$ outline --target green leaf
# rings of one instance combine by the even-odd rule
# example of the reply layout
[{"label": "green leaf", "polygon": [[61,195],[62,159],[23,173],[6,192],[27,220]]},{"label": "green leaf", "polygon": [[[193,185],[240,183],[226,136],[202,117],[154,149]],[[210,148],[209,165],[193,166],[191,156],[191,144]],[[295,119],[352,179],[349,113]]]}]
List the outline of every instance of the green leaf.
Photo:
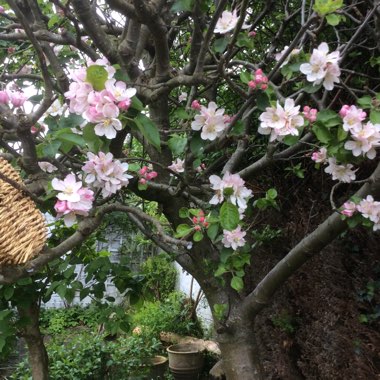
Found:
[{"label": "green leaf", "polygon": [[186,236],[190,234],[192,231],[193,230],[192,227],[186,224],[181,224],[177,226],[175,237],[177,238],[181,238]]},{"label": "green leaf", "polygon": [[194,0],[176,0],[173,5],[171,9],[173,12],[190,11],[193,9]]},{"label": "green leaf", "polygon": [[314,5],[313,8],[316,13],[318,13],[318,15],[322,17],[339,9],[343,6],[343,0],[316,0]]},{"label": "green leaf", "polygon": [[371,108],[372,102],[372,98],[369,96],[365,96],[358,99],[357,100],[357,104],[363,108],[366,109]]},{"label": "green leaf", "polygon": [[196,135],[191,138],[190,145],[191,152],[196,156],[200,156],[203,152],[205,144],[206,144],[204,140],[201,139],[200,135]]},{"label": "green leaf", "polygon": [[73,143],[82,147],[86,145],[86,143],[83,137],[80,135],[72,133],[64,133],[57,136],[58,141],[59,140],[62,141],[69,142]]},{"label": "green leaf", "polygon": [[185,151],[187,144],[187,138],[182,136],[177,135],[173,135],[168,141],[168,145],[174,156],[179,156]]},{"label": "green leaf", "polygon": [[243,134],[245,130],[244,123],[243,124],[242,120],[238,120],[233,127],[229,134],[230,135],[235,136],[239,136]]},{"label": "green leaf", "polygon": [[251,50],[254,48],[254,44],[253,39],[249,36],[247,32],[243,32],[238,34],[236,45],[239,47],[245,47],[250,50]]},{"label": "green leaf", "polygon": [[240,216],[238,208],[236,206],[229,202],[224,202],[220,210],[220,222],[223,228],[227,230],[231,231],[237,228],[238,225],[240,220]]},{"label": "green leaf", "polygon": [[224,37],[216,39],[213,45],[213,48],[215,52],[219,53],[223,53],[227,46],[228,46],[230,39],[230,37]]},{"label": "green leaf", "polygon": [[234,276],[231,281],[231,287],[234,289],[239,292],[239,291],[243,290],[244,286],[244,283],[241,277],[235,276]]},{"label": "green leaf", "polygon": [[58,152],[59,149],[61,145],[61,142],[57,140],[54,140],[49,143],[50,142],[43,143],[43,148],[42,150],[44,155],[50,157],[55,157],[55,156]]},{"label": "green leaf", "polygon": [[210,240],[214,241],[216,238],[218,234],[219,230],[219,224],[217,223],[214,223],[210,224],[207,230],[207,235],[210,239]]},{"label": "green leaf", "polygon": [[229,307],[225,304],[214,304],[213,308],[214,312],[216,318],[220,320],[223,319],[224,316],[228,308]]},{"label": "green leaf", "polygon": [[161,150],[160,143],[160,139],[159,132],[157,127],[152,121],[152,120],[143,114],[140,113],[140,114],[135,117],[134,121],[140,131],[150,144],[154,146],[160,153]]},{"label": "green leaf", "polygon": [[247,71],[242,71],[243,72],[240,72],[239,76],[241,81],[243,82],[241,83],[247,84],[252,80],[252,76],[251,72]]},{"label": "green leaf", "polygon": [[67,117],[61,117],[59,120],[58,124],[60,128],[70,128],[79,127],[84,121],[84,120],[81,115],[71,114]]},{"label": "green leaf", "polygon": [[187,120],[192,119],[192,117],[185,109],[181,107],[182,108],[177,108],[174,112],[174,116],[181,120]]},{"label": "green leaf", "polygon": [[260,91],[257,95],[256,100],[257,108],[261,111],[266,111],[264,110],[268,107],[270,107],[270,101],[268,96],[267,93]]},{"label": "green leaf", "polygon": [[182,218],[187,218],[189,215],[189,210],[187,208],[183,207],[179,210],[179,216]]},{"label": "green leaf", "polygon": [[341,19],[341,18],[338,14],[334,13],[332,13],[327,15],[326,16],[326,20],[328,24],[332,26],[336,26],[340,23]]},{"label": "green leaf", "polygon": [[107,81],[108,77],[108,73],[104,67],[99,65],[92,65],[87,68],[86,73],[86,82],[90,83],[96,91],[100,91],[104,89],[105,87],[105,82]]},{"label": "green leaf", "polygon": [[303,89],[306,93],[312,94],[317,92],[322,86],[322,84],[318,85],[317,85],[308,84],[304,86]]},{"label": "green leaf", "polygon": [[14,293],[14,288],[13,286],[9,286],[5,288],[3,295],[6,301],[10,300],[12,297]]},{"label": "green leaf", "polygon": [[196,231],[193,236],[193,240],[196,242],[198,242],[202,240],[203,238],[203,233],[200,231]]},{"label": "green leaf", "polygon": [[94,126],[90,124],[89,124],[83,128],[83,135],[82,135],[86,142],[89,148],[93,153],[97,153],[100,151],[104,144],[100,137],[96,135],[94,130]]},{"label": "green leaf", "polygon": [[347,138],[348,134],[348,132],[347,132],[341,127],[339,127],[337,131],[337,138],[339,142],[343,141]]},{"label": "green leaf", "polygon": [[268,199],[272,199],[272,200],[276,199],[278,194],[276,190],[277,189],[272,188],[267,191],[266,195]]},{"label": "green leaf", "polygon": [[380,112],[378,111],[376,111],[372,110],[370,114],[370,121],[374,124],[380,124]]},{"label": "green leaf", "polygon": [[225,266],[220,264],[214,274],[217,278],[218,277],[222,275],[227,272],[228,272],[228,270]]},{"label": "green leaf", "polygon": [[315,124],[312,129],[314,133],[319,141],[325,144],[327,144],[331,141],[332,137],[332,136],[328,129],[322,125],[316,124]]},{"label": "green leaf", "polygon": [[287,135],[289,136],[285,136],[282,141],[283,143],[289,146],[291,146],[295,144],[299,141],[300,137],[301,136]]},{"label": "green leaf", "polygon": [[133,96],[132,98],[132,102],[130,107],[138,111],[142,111],[144,109],[144,105],[143,104],[137,97],[138,96]]},{"label": "green leaf", "polygon": [[53,14],[49,17],[48,26],[49,29],[53,27],[53,26],[57,24],[62,20],[60,16],[58,15],[60,14]]},{"label": "green leaf", "polygon": [[326,109],[319,112],[318,111],[317,118],[317,123],[322,124],[326,127],[329,128],[337,125],[341,125],[342,121],[339,115],[333,111],[331,110]]}]

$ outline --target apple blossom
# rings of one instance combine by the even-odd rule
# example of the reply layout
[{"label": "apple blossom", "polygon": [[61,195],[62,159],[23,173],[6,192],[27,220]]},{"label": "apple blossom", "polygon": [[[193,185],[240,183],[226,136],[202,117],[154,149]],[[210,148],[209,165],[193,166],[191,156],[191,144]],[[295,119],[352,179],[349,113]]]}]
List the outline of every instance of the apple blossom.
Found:
[{"label": "apple blossom", "polygon": [[179,95],[178,100],[180,102],[182,102],[186,100],[188,96],[189,95],[185,92],[183,92]]},{"label": "apple blossom", "polygon": [[168,166],[168,170],[169,169],[176,173],[181,173],[185,171],[184,165],[185,161],[180,159],[181,158],[177,158],[176,160],[172,162],[172,165]]},{"label": "apple blossom", "polygon": [[193,100],[191,104],[191,108],[196,110],[200,110],[201,108],[201,106],[198,100]]},{"label": "apple blossom", "polygon": [[129,100],[136,94],[136,89],[134,88],[128,88],[126,87],[126,83],[121,81],[117,81],[114,79],[110,79],[105,82],[105,87],[108,92],[109,95],[113,101],[118,102]]},{"label": "apple blossom", "polygon": [[344,105],[341,109],[339,113],[340,115],[343,119],[343,128],[346,132],[347,131],[355,130],[356,128],[361,129],[361,125],[363,120],[366,118],[367,114],[361,109],[353,105],[349,106],[348,105]]},{"label": "apple blossom", "polygon": [[337,164],[336,159],[332,157],[328,159],[328,166],[323,170],[327,173],[331,174],[333,180],[337,180],[341,182],[348,183],[356,179],[355,171],[356,173],[357,169],[352,171],[353,165],[351,164],[345,164],[347,165],[341,164],[342,165]]},{"label": "apple blossom", "polygon": [[[225,34],[235,28],[238,22],[239,18],[237,15],[237,13],[236,9],[231,12],[227,10],[223,11],[222,15],[218,20],[215,27],[214,32],[215,33]],[[249,25],[243,24],[242,29],[245,29],[249,28]]]},{"label": "apple blossom", "polygon": [[[252,195],[252,191],[244,186],[245,182],[238,174],[225,173],[222,179],[216,175],[211,175],[209,179],[211,184],[211,188],[216,191],[216,193],[209,202],[211,204],[218,204],[224,201],[225,197],[232,203],[236,205],[240,208],[244,210],[247,208],[247,201]],[[231,192],[231,194],[227,193]]]},{"label": "apple blossom", "polygon": [[343,209],[340,213],[348,217],[352,217],[353,215],[357,210],[357,206],[354,202],[348,201],[343,204]]},{"label": "apple blossom", "polygon": [[238,249],[238,247],[242,247],[244,246],[246,242],[244,238],[246,236],[246,232],[241,230],[240,224],[237,228],[232,231],[224,230],[223,231],[223,237],[222,242],[225,248],[232,248],[234,251]]},{"label": "apple blossom", "polygon": [[327,161],[327,150],[325,147],[321,147],[318,151],[312,153],[311,159],[317,163],[326,163]]},{"label": "apple blossom", "polygon": [[261,122],[257,132],[265,135],[270,133],[270,141],[276,140],[281,141],[284,136],[291,135],[299,136],[299,132],[298,128],[302,127],[304,123],[304,120],[299,111],[300,106],[295,106],[293,99],[287,98],[283,108],[278,101],[276,107],[267,107],[265,112],[260,115],[259,119]]},{"label": "apple blossom", "polygon": [[18,91],[9,91],[8,96],[9,94],[10,100],[10,101],[14,107],[20,107],[24,104],[27,99],[26,95],[22,92]]},{"label": "apple blossom", "polygon": [[375,223],[379,223],[380,217],[380,202],[374,200],[373,196],[369,195],[364,199],[357,205],[357,209],[362,215],[364,217],[370,220]]},{"label": "apple blossom", "polygon": [[358,125],[353,129],[350,130],[352,140],[347,141],[344,146],[346,150],[351,150],[353,155],[357,157],[361,155],[366,156],[370,159],[374,159],[376,155],[376,148],[380,146],[380,124],[375,124],[375,125],[370,122],[360,125],[360,128]]},{"label": "apple blossom", "polygon": [[82,186],[82,182],[77,182],[75,175],[71,173],[66,176],[64,180],[60,180],[55,177],[52,181],[52,186],[54,190],[60,191],[57,196],[58,199],[62,201],[74,202],[78,202],[80,200],[80,196],[78,192]]},{"label": "apple blossom", "polygon": [[226,121],[224,117],[224,108],[218,109],[215,102],[210,102],[207,108],[201,105],[200,115],[196,115],[191,125],[191,128],[196,131],[202,130],[201,134],[201,138],[205,140],[214,140],[221,135],[224,130],[226,126]]},{"label": "apple blossom", "polygon": [[329,54],[329,48],[326,42],[322,42],[318,47],[319,48],[313,50],[309,63],[305,63],[300,65],[300,71],[307,76],[306,79],[314,85],[318,85],[322,83],[325,89],[329,91],[333,89],[335,83],[339,83],[340,69],[338,65],[339,58],[340,60],[339,51],[335,51]]},{"label": "apple blossom", "polygon": [[107,153],[99,152],[97,156],[89,151],[87,154],[88,160],[82,168],[82,170],[86,173],[85,182],[95,187],[102,189],[102,194],[104,198],[112,194],[114,194],[123,187],[128,186],[129,180],[132,176],[127,174],[128,167],[128,163],[122,163],[118,160],[114,160],[112,153]]},{"label": "apple blossom", "polygon": [[[294,56],[298,55],[300,53],[301,49],[300,49],[294,48],[296,49],[292,49],[292,50],[280,67],[282,67],[289,63],[290,59]],[[277,62],[280,61],[289,48],[290,47],[286,45],[281,52],[275,54],[275,59]]]},{"label": "apple blossom", "polygon": [[44,161],[40,161],[39,163],[38,161],[38,167],[39,165],[40,169],[47,173],[51,173],[57,170],[58,168],[52,164],[48,162]]},{"label": "apple blossom", "polygon": [[317,109],[313,108],[311,108],[308,106],[304,106],[303,111],[304,118],[308,120],[311,123],[315,122],[317,118]]},{"label": "apple blossom", "polygon": [[5,12],[5,8],[1,6],[0,7],[0,14],[4,13]]},{"label": "apple blossom", "polygon": [[5,90],[1,91],[0,92],[0,104],[8,104],[8,103],[10,99],[7,91]]}]

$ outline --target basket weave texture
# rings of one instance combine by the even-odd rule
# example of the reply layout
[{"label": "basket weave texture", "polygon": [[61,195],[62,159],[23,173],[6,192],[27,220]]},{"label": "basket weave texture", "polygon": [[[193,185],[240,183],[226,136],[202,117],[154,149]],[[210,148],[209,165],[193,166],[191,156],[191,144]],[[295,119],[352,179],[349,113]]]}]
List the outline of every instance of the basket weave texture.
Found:
[{"label": "basket weave texture", "polygon": [[[38,254],[44,246],[47,235],[47,231],[45,225],[45,219],[32,200],[21,191],[10,184],[0,179],[0,266],[23,264]],[[0,157],[0,171],[3,175],[17,183],[22,185],[21,178],[15,169],[4,159]]]}]

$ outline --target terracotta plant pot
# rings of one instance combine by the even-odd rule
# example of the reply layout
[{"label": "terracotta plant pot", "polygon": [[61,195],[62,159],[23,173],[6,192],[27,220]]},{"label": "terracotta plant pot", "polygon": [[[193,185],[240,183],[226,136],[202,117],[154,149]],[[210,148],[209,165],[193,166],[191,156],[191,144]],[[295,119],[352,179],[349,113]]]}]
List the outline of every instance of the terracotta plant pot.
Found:
[{"label": "terracotta plant pot", "polygon": [[168,365],[168,358],[163,356],[156,356],[150,359],[151,363],[150,365],[149,380],[164,380],[165,373]]},{"label": "terracotta plant pot", "polygon": [[175,379],[176,380],[195,380],[199,378],[201,372],[203,367],[204,361],[203,355],[204,347],[194,343],[185,343],[181,344],[170,345],[167,349],[169,360],[169,368]]}]

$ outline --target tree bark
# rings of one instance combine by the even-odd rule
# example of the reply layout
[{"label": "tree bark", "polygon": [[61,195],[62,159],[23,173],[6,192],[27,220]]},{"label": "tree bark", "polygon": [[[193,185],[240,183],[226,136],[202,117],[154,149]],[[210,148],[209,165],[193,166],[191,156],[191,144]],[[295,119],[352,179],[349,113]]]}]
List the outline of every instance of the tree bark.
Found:
[{"label": "tree bark", "polygon": [[32,303],[32,304],[26,307],[18,307],[20,318],[27,319],[28,323],[24,328],[22,335],[26,342],[28,349],[28,358],[32,373],[33,380],[48,380],[49,376],[48,369],[48,356],[44,345],[43,340],[39,327],[39,313],[40,309],[36,301]]}]

